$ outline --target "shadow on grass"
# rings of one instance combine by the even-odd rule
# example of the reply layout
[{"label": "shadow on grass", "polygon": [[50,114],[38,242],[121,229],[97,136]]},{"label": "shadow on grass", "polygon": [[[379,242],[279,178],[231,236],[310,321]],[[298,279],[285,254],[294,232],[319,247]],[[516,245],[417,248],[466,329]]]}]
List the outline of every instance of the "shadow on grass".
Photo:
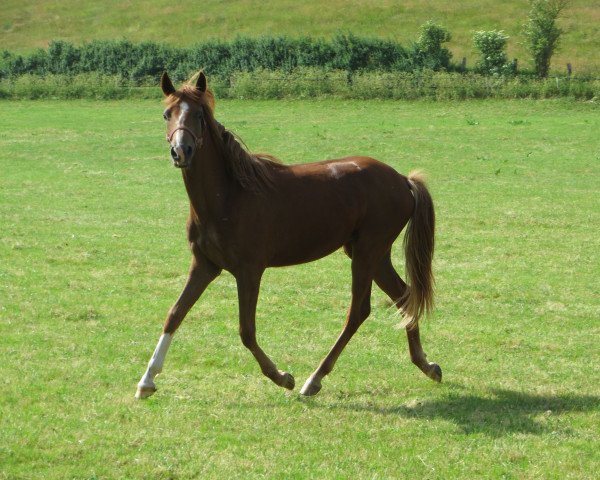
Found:
[{"label": "shadow on grass", "polygon": [[[381,407],[371,402],[359,403],[336,403],[330,407],[383,415],[398,415],[406,418],[423,419],[440,419],[450,421],[458,425],[466,434],[481,433],[492,436],[501,436],[512,433],[540,434],[554,432],[557,427],[556,418],[562,414],[574,412],[600,412],[600,397],[574,394],[540,395],[501,389],[491,389],[485,394],[478,394],[464,391],[467,389],[453,384],[453,390],[444,397],[431,400],[412,401],[396,407]],[[562,424],[559,429],[564,432],[565,428]]]}]

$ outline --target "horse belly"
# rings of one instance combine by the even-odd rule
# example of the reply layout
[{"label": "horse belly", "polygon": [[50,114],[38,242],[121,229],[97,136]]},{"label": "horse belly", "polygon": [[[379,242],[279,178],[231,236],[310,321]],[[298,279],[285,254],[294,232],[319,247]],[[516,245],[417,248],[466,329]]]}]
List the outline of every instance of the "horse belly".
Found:
[{"label": "horse belly", "polygon": [[335,242],[330,242],[325,243],[319,242],[315,242],[311,244],[307,243],[303,243],[299,248],[293,248],[276,252],[275,251],[269,262],[269,267],[274,267],[287,266],[305,263],[317,260],[330,254],[342,247],[346,243],[341,241]]},{"label": "horse belly", "polygon": [[355,215],[343,207],[337,208],[313,208],[305,209],[299,214],[293,217],[293,221],[280,221],[274,229],[269,243],[270,251],[270,266],[283,266],[309,262],[326,256],[340,248],[350,240],[356,226]]}]

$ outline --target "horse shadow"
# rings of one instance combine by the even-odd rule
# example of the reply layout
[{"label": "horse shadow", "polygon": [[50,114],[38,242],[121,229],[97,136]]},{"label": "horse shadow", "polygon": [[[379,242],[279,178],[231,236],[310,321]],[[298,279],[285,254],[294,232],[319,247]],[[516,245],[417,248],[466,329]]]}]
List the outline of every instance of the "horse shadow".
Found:
[{"label": "horse shadow", "polygon": [[443,398],[414,400],[398,406],[379,406],[371,402],[339,402],[328,407],[388,416],[400,416],[405,418],[418,420],[439,419],[453,422],[466,434],[481,433],[495,438],[515,433],[533,434],[538,435],[559,430],[564,433],[570,428],[562,422],[556,422],[561,415],[579,412],[600,412],[600,397],[591,395],[567,394],[545,395],[501,389],[489,389],[484,394],[474,393],[457,384],[450,384],[450,390]]}]

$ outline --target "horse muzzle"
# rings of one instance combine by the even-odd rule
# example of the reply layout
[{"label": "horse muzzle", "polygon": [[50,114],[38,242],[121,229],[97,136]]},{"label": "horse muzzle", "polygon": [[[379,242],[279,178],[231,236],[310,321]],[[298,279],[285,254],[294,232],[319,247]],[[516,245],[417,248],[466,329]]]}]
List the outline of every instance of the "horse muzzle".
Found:
[{"label": "horse muzzle", "polygon": [[173,163],[174,166],[178,168],[188,168],[195,152],[195,148],[191,145],[187,144],[177,144],[176,146],[172,146],[170,152]]}]

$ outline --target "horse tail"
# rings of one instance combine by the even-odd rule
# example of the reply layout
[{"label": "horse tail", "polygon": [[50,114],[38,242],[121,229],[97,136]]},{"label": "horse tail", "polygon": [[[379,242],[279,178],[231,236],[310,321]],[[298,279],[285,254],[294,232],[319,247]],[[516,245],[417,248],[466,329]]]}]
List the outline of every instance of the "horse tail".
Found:
[{"label": "horse tail", "polygon": [[433,308],[434,284],[432,265],[434,250],[435,216],[433,203],[430,193],[426,187],[422,173],[413,170],[408,176],[408,182],[415,201],[414,211],[408,225],[404,240],[405,259],[408,288],[400,302],[404,318],[401,325],[409,329],[418,326],[419,319],[425,314],[430,314]]}]

